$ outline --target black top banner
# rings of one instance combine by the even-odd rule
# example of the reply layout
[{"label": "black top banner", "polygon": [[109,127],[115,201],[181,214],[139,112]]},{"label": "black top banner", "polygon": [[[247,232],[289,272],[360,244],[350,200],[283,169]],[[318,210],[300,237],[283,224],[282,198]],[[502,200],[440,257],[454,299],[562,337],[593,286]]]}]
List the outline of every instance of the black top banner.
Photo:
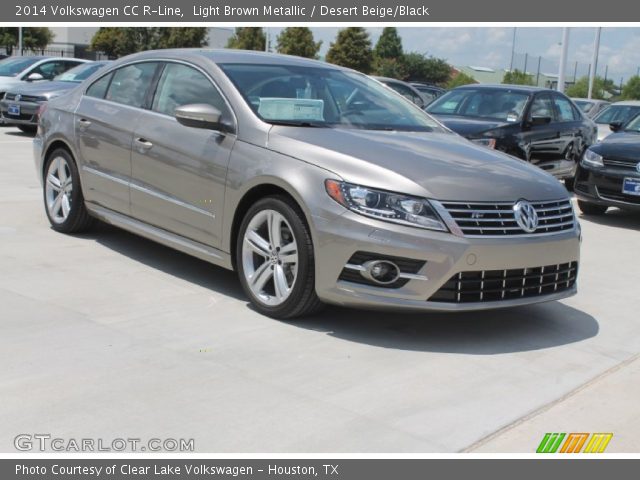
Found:
[{"label": "black top banner", "polygon": [[211,23],[264,22],[315,22],[338,23],[373,22],[387,23],[406,22],[432,23],[437,22],[619,22],[640,22],[640,2],[617,2],[605,4],[594,0],[573,1],[541,0],[532,1],[500,0],[471,1],[467,0],[373,0],[369,1],[343,0],[324,0],[306,1],[284,0],[168,0],[158,1],[112,0],[106,4],[98,0],[3,0],[0,4],[0,23],[11,22],[25,24],[63,22],[129,22],[133,23],[150,22],[154,23],[205,22]]}]

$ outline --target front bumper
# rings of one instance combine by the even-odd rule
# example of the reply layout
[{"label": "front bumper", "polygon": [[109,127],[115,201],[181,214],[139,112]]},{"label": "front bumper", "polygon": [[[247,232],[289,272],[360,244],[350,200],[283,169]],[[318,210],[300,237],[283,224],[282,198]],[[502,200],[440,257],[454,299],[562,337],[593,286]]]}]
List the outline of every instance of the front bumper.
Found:
[{"label": "front bumper", "polygon": [[617,207],[622,209],[640,211],[640,196],[635,196],[622,193],[622,187],[624,178],[640,178],[640,173],[630,168],[614,168],[610,167],[598,168],[590,168],[579,165],[574,186],[574,192],[577,198],[587,202],[600,205]]},{"label": "front bumper", "polygon": [[[576,221],[576,228],[552,235],[537,235],[513,238],[505,237],[475,238],[461,237],[448,233],[436,232],[377,221],[347,211],[343,214],[330,219],[315,217],[316,289],[318,296],[327,303],[364,308],[387,309],[402,309],[432,311],[458,311],[491,309],[536,303],[561,299],[576,294],[576,283],[563,291],[541,295],[501,300],[459,303],[428,300],[453,277],[462,272],[471,272],[534,268],[550,265],[556,265],[579,261],[580,249],[580,229]],[[345,266],[356,252],[365,251],[382,256],[399,257],[426,262],[417,273],[420,278],[412,279],[397,288],[367,285],[339,279]]]},{"label": "front bumper", "polygon": [[[37,115],[40,104],[33,102],[14,101],[0,100],[0,123],[8,125],[20,125],[37,126],[38,122],[38,115]],[[9,115],[9,105],[20,105],[20,115]]]}]

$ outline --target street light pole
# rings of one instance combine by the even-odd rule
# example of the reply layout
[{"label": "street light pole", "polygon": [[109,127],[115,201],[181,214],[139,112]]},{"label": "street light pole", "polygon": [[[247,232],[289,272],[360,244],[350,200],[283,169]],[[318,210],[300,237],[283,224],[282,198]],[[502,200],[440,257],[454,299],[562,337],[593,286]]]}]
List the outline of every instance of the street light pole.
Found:
[{"label": "street light pole", "polygon": [[23,50],[23,32],[22,27],[18,27],[18,55],[21,56],[22,56]]},{"label": "street light pole", "polygon": [[569,37],[569,27],[563,27],[562,44],[562,49],[561,53],[559,70],[557,91],[564,92],[565,82],[565,78],[567,58]]},{"label": "street light pole", "polygon": [[513,31],[512,48],[510,66],[510,71],[513,71],[513,65],[515,52],[515,48],[516,36],[517,27],[515,27],[514,26]]},{"label": "street light pole", "polygon": [[594,42],[594,46],[590,72],[589,78],[588,97],[590,99],[592,98],[594,81],[597,69],[597,66],[599,50],[601,30],[601,27],[597,27],[596,30]]}]

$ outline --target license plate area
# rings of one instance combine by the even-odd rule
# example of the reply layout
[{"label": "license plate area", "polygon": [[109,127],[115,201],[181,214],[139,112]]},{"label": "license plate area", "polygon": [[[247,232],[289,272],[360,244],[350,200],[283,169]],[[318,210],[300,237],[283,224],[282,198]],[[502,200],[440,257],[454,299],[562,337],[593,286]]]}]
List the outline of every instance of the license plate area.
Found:
[{"label": "license plate area", "polygon": [[19,116],[21,112],[20,105],[14,104],[10,104],[8,107],[8,114],[10,115]]},{"label": "license plate area", "polygon": [[622,190],[623,195],[624,194],[638,196],[640,196],[640,178],[632,178],[626,177],[628,178],[624,178]]}]

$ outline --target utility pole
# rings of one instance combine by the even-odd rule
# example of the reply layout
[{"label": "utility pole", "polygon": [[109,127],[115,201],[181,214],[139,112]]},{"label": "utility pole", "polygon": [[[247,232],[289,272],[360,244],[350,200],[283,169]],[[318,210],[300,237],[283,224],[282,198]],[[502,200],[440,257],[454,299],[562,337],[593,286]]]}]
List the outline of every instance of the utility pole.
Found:
[{"label": "utility pole", "polygon": [[589,78],[588,97],[590,99],[592,98],[593,90],[593,86],[597,69],[597,65],[599,52],[600,39],[601,31],[601,27],[596,27],[592,60]]},{"label": "utility pole", "polygon": [[541,66],[541,56],[539,56],[537,69],[536,82],[536,86],[539,86],[540,68]]},{"label": "utility pole", "polygon": [[515,53],[515,49],[516,35],[517,27],[514,27],[513,30],[512,48],[511,55],[510,67],[510,71],[513,71],[513,65]]},{"label": "utility pole", "polygon": [[24,28],[20,27],[18,29],[18,55],[21,56],[22,56],[23,52],[23,29]]},{"label": "utility pole", "polygon": [[567,58],[569,37],[569,27],[563,27],[562,44],[562,49],[561,53],[559,70],[558,81],[558,85],[557,90],[560,92],[564,92],[565,82],[565,78]]}]

